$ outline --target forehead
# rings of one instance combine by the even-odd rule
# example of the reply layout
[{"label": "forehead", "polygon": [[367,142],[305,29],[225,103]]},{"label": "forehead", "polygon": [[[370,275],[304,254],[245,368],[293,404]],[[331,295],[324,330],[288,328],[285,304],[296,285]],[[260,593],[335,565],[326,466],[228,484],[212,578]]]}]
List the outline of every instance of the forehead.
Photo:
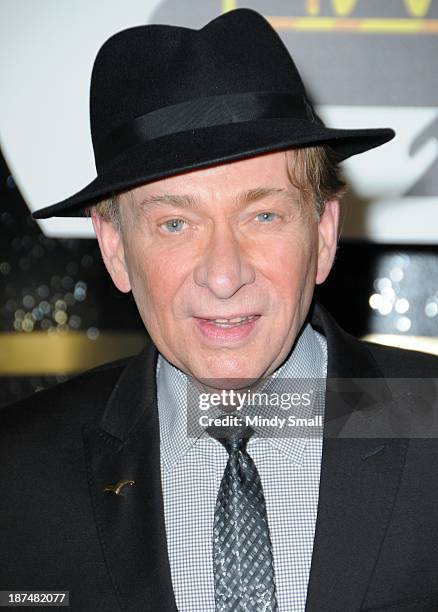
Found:
[{"label": "forehead", "polygon": [[151,182],[136,188],[131,191],[136,202],[140,202],[152,196],[191,194],[199,198],[207,197],[231,197],[235,199],[249,192],[259,192],[259,197],[265,197],[286,190],[290,192],[295,189],[290,180],[289,166],[294,160],[292,151],[279,151],[257,156],[193,171]]}]

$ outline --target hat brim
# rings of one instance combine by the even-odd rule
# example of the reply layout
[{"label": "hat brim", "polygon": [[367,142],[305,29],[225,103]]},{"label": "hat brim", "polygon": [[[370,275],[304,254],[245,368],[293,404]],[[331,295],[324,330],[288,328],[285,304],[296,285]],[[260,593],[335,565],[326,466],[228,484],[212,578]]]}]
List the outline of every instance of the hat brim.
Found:
[{"label": "hat brim", "polygon": [[35,211],[32,216],[36,219],[43,219],[55,216],[64,217],[84,217],[84,208],[114,193],[120,192],[143,184],[178,174],[279,150],[284,150],[289,148],[322,145],[329,145],[339,161],[381,145],[389,141],[396,135],[391,128],[371,129],[334,129],[315,123],[277,118],[216,126],[176,133],[143,143],[129,149],[113,161],[111,165],[84,188],[72,196],[57,203]]}]

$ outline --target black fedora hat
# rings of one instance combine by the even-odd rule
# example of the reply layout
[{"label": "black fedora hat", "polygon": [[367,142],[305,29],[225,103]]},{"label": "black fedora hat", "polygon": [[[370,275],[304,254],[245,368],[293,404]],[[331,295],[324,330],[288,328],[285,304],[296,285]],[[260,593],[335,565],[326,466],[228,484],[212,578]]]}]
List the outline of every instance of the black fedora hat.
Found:
[{"label": "black fedora hat", "polygon": [[236,9],[218,17],[199,30],[165,25],[149,25],[134,27],[115,34],[102,46],[95,60],[91,79],[90,102],[91,132],[98,176],[78,193],[56,204],[41,209],[32,214],[35,219],[55,216],[83,216],[84,207],[111,194],[179,173],[282,149],[324,144],[330,146],[339,161],[387,142],[395,135],[392,129],[334,129],[326,127],[314,112],[294,63],[277,33],[261,15],[250,9]]}]

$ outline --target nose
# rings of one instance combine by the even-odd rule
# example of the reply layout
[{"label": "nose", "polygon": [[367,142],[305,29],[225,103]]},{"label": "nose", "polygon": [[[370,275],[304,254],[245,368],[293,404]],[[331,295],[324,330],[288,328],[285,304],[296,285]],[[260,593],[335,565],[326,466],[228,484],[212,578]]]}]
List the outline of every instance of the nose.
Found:
[{"label": "nose", "polygon": [[194,270],[194,280],[197,285],[207,287],[218,299],[226,299],[231,297],[243,286],[255,281],[255,270],[246,257],[239,239],[227,222],[223,222],[212,230],[200,261]]}]

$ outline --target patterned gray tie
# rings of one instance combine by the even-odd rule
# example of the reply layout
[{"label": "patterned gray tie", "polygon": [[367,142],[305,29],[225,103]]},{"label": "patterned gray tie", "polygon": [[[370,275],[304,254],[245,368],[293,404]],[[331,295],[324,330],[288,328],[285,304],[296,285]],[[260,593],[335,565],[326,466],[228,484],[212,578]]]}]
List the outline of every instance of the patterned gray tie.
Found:
[{"label": "patterned gray tie", "polygon": [[225,437],[223,428],[206,428],[207,433],[221,442],[229,454],[228,460],[219,489],[215,509],[213,532],[213,559],[214,567],[216,612],[242,611],[249,612],[273,612],[277,610],[272,549],[268,526],[265,501],[259,474],[255,465],[246,448],[249,437],[255,432],[250,428],[226,428]]}]

